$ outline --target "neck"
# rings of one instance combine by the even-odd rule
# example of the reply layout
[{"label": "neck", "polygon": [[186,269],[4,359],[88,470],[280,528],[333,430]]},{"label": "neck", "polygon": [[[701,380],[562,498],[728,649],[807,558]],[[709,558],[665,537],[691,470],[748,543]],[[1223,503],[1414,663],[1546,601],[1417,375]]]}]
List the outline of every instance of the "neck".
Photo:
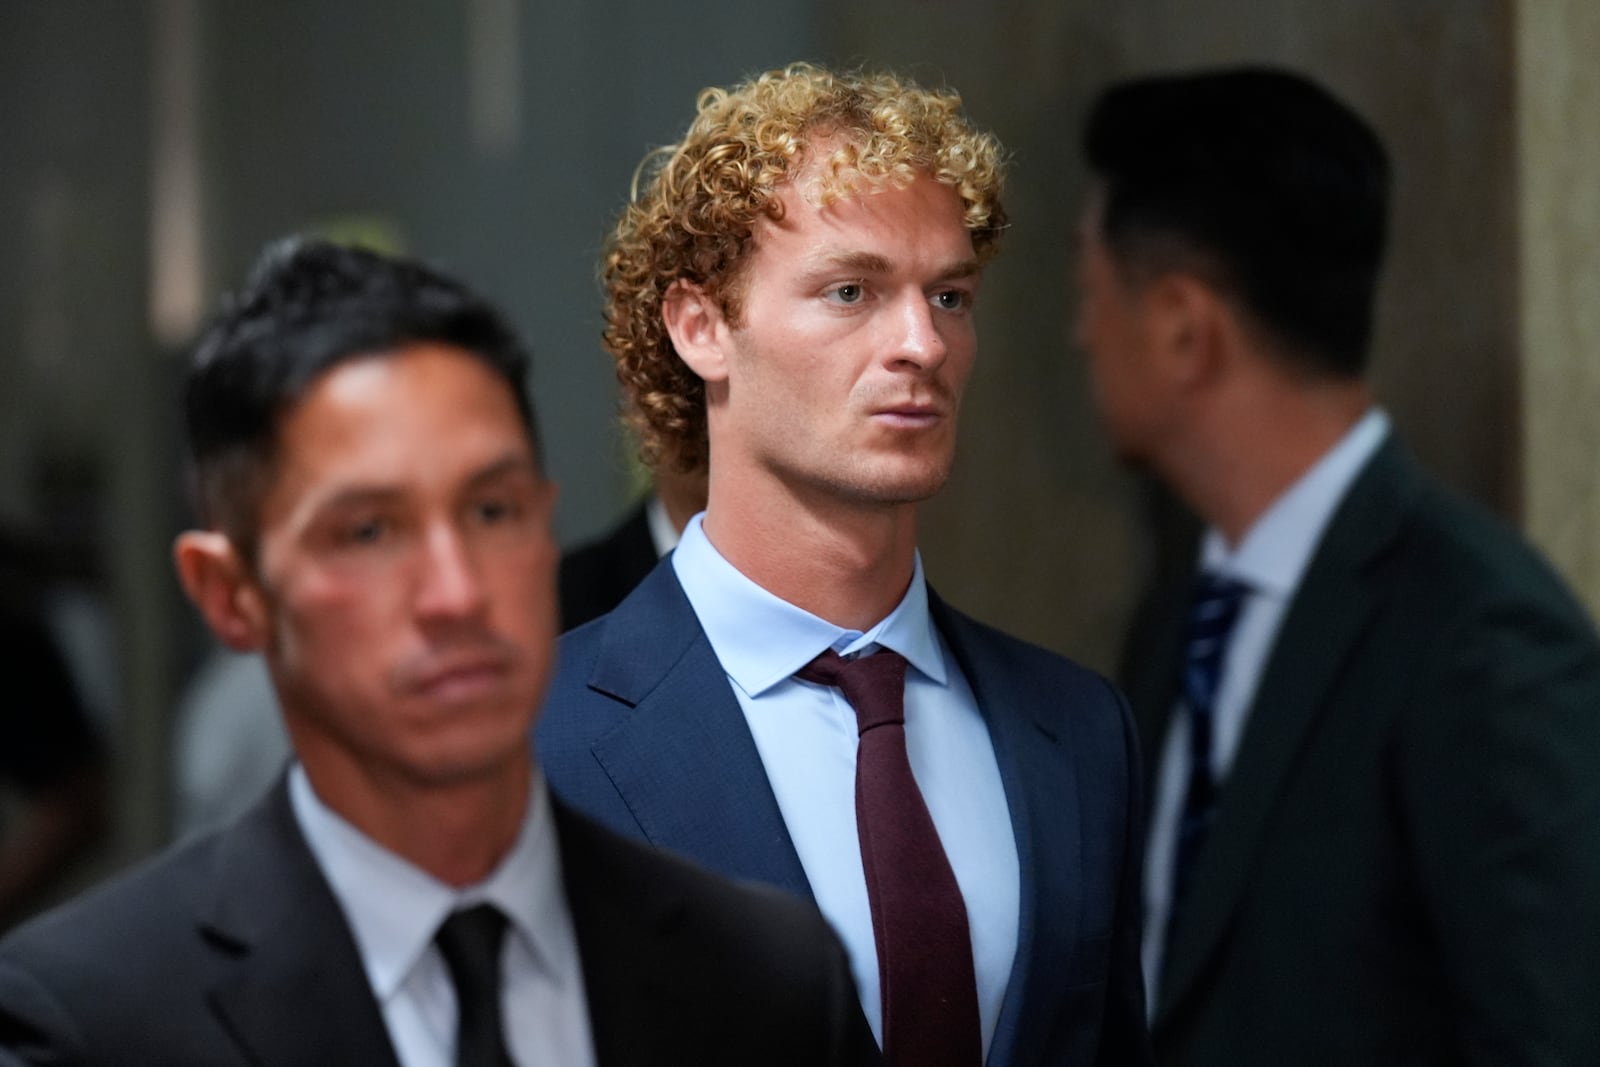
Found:
[{"label": "neck", "polygon": [[777,495],[735,491],[732,486],[723,487],[713,472],[704,525],[707,538],[734,567],[770,593],[842,628],[865,631],[888,615],[904,597],[914,571],[916,504],[844,503],[836,499],[808,500],[788,490]]},{"label": "neck", "polygon": [[325,805],[382,847],[447,884],[458,887],[474,884],[488,876],[510,851],[520,833],[531,796],[532,766],[528,760],[493,779],[424,786],[411,781],[376,781],[369,775],[358,778],[307,751],[299,755],[312,787]]},{"label": "neck", "polygon": [[1237,546],[1265,511],[1343,438],[1372,404],[1366,385],[1358,381],[1237,391],[1204,414],[1192,434],[1175,444],[1159,467],[1163,476],[1199,515],[1218,530],[1230,546]]}]

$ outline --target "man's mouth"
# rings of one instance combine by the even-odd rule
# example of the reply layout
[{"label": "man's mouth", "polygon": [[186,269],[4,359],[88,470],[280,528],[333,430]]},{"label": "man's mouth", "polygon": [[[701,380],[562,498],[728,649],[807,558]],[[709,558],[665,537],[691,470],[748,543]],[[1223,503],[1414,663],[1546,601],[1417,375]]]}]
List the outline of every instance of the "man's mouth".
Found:
[{"label": "man's mouth", "polygon": [[510,657],[498,651],[479,651],[445,655],[407,672],[405,687],[414,694],[445,703],[467,702],[488,695],[500,686],[511,669],[512,663]]}]

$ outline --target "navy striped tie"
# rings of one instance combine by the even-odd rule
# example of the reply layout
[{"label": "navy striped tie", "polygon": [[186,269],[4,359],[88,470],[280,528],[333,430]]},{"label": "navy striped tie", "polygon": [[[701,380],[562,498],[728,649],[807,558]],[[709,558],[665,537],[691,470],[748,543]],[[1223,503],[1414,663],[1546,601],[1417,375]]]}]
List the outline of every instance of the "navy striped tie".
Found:
[{"label": "navy striped tie", "polygon": [[1197,583],[1188,621],[1182,677],[1182,696],[1189,724],[1189,777],[1177,834],[1166,939],[1170,942],[1197,856],[1215,817],[1219,787],[1212,767],[1215,702],[1227,646],[1248,587],[1235,579],[1207,572]]}]

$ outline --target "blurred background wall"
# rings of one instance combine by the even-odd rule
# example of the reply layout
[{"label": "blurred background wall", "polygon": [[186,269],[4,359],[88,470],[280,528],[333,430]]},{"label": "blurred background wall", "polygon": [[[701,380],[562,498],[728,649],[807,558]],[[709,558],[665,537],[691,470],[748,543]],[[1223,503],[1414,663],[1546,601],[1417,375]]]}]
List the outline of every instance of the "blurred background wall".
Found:
[{"label": "blurred background wall", "polygon": [[553,474],[563,485],[559,532],[567,544],[599,532],[624,506],[637,481],[613,420],[614,382],[599,343],[598,248],[644,149],[677,136],[698,90],[798,58],[897,67],[962,90],[972,116],[999,134],[1016,159],[1008,201],[1015,224],[982,294],[980,362],[968,395],[957,475],[925,514],[923,552],[940,591],[981,617],[1107,670],[1158,543],[1140,480],[1116,467],[1100,438],[1071,336],[1073,235],[1085,183],[1076,131],[1095,88],[1123,74],[1255,60],[1290,65],[1321,79],[1378,125],[1397,162],[1393,238],[1375,361],[1376,389],[1414,449],[1450,483],[1531,531],[1594,606],[1600,599],[1600,208],[1600,7],[1577,0],[1128,0],[1000,0],[988,6],[950,0],[561,4],[539,0],[281,0],[267,5],[170,0],[0,0],[0,517],[42,533],[74,587],[97,599],[102,637],[82,640],[105,683],[104,713],[118,759],[115,864],[165,839],[170,716],[175,692],[204,645],[172,577],[166,548],[183,521],[176,390],[183,347],[205,310],[270,237],[312,227],[404,247],[459,272],[502,304],[534,341],[536,397]]}]

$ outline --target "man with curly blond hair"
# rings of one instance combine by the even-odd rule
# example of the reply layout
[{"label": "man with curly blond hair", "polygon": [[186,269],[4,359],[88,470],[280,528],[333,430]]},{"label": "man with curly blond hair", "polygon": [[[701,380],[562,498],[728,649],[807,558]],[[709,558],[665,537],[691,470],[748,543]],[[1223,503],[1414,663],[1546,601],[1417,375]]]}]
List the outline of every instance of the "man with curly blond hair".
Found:
[{"label": "man with curly blond hair", "polygon": [[924,89],[890,74],[837,73],[802,63],[699,96],[697,116],[680,142],[649,155],[606,251],[607,342],[648,463],[709,472],[709,500],[676,549],[613,613],[570,633],[538,743],[553,786],[572,803],[622,830],[726,872],[811,895],[847,943],[866,1015],[889,1063],[907,1065],[1136,1064],[1148,1062],[1138,955],[1139,787],[1132,730],[1123,700],[1102,678],[960,615],[928,589],[916,544],[917,505],[943,486],[953,460],[959,402],[977,350],[974,311],[982,274],[1005,229],[1000,144],[968,123],[954,91]]}]

